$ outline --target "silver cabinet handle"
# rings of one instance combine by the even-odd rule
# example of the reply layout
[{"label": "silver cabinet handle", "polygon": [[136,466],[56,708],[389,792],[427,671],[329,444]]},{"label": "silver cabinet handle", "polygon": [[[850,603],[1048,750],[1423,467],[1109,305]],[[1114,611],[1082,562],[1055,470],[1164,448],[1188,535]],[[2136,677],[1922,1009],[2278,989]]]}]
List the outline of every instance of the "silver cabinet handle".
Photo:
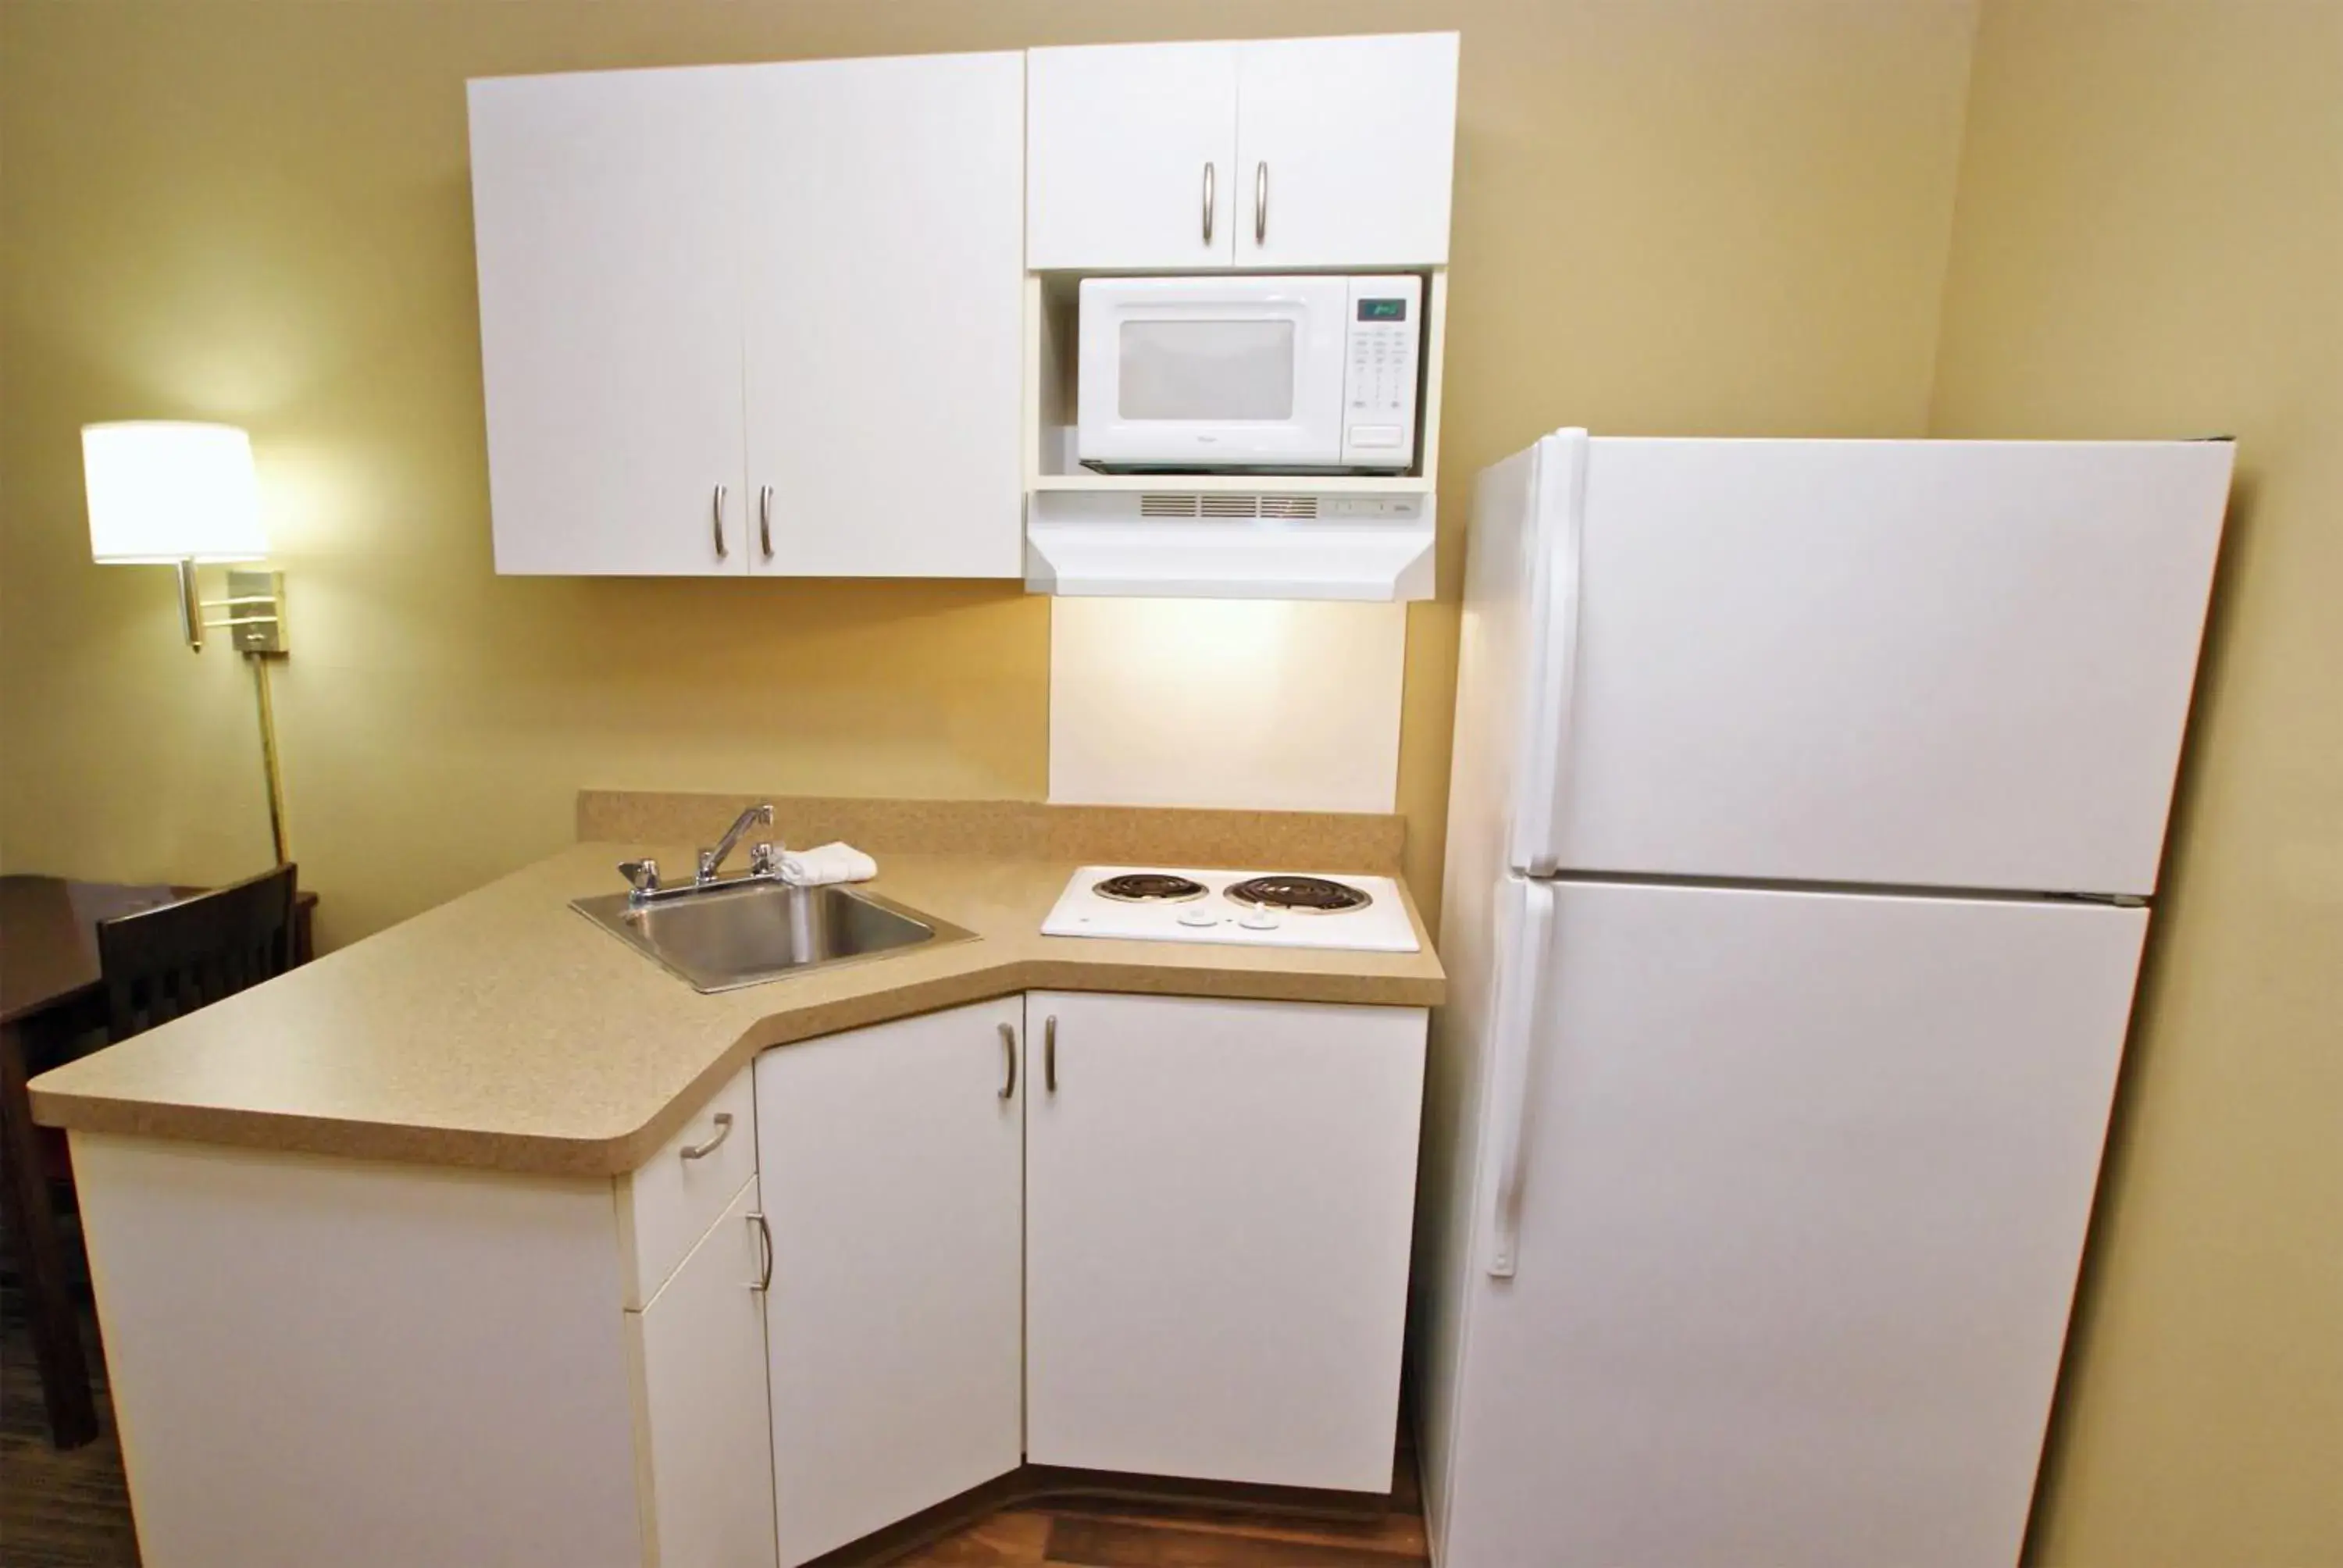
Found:
[{"label": "silver cabinet handle", "polygon": [[762,1292],[769,1290],[773,1271],[773,1247],[767,1218],[761,1211],[751,1211],[745,1218],[757,1232],[759,1247],[760,1268],[759,1278],[747,1286],[751,1292]]},{"label": "silver cabinet handle", "polygon": [[773,560],[774,553],[771,538],[771,508],[774,490],[769,484],[760,489],[759,527],[760,551],[763,558],[768,561]]},{"label": "silver cabinet handle", "polygon": [[714,1135],[702,1143],[685,1146],[679,1152],[682,1160],[690,1161],[704,1158],[723,1143],[729,1135],[734,1119],[729,1112],[718,1112],[712,1119],[715,1129]]},{"label": "silver cabinet handle", "polygon": [[719,484],[714,487],[712,509],[712,526],[715,548],[718,558],[721,560],[729,558],[726,541],[724,523],[725,504],[728,492],[727,487]]},{"label": "silver cabinet handle", "polygon": [[1057,1018],[1052,1014],[1045,1019],[1044,1041],[1045,1088],[1053,1095],[1058,1090],[1056,1066],[1056,1050]]},{"label": "silver cabinet handle", "polygon": [[1017,1078],[1017,1053],[1015,1030],[1011,1025],[1002,1022],[998,1027],[1004,1052],[1005,1081],[998,1092],[998,1098],[1005,1102],[1014,1095]]},{"label": "silver cabinet handle", "polygon": [[1268,166],[1265,160],[1257,165],[1256,178],[1254,226],[1257,245],[1265,243],[1268,200]]},{"label": "silver cabinet handle", "polygon": [[1215,165],[1209,160],[1203,165],[1202,206],[1202,242],[1208,246],[1212,244],[1216,204],[1215,186]]}]

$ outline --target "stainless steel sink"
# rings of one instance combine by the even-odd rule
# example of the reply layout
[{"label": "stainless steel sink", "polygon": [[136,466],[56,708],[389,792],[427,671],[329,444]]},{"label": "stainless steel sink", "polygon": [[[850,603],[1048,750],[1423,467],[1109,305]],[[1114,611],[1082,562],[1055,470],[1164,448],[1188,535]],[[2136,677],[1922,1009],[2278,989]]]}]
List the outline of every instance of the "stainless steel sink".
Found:
[{"label": "stainless steel sink", "polygon": [[573,900],[572,907],[705,993],[722,991],[933,943],[970,939],[974,933],[873,895],[834,885],[803,889],[760,878],[639,900],[623,892]]}]

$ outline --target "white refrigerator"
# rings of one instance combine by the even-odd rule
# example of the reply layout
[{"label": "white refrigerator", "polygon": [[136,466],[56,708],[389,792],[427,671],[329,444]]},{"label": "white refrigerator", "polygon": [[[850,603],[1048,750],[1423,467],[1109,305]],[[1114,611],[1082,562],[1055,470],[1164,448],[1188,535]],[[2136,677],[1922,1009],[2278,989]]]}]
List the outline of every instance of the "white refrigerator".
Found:
[{"label": "white refrigerator", "polygon": [[2232,464],[2230,444],[1614,439],[1565,429],[1480,475],[1471,526],[1441,943],[1452,999],[1434,1021],[1415,1310],[1418,1409],[1427,1512],[1439,1568],[2006,1568],[2017,1560],[2073,1296],[2187,717]]}]

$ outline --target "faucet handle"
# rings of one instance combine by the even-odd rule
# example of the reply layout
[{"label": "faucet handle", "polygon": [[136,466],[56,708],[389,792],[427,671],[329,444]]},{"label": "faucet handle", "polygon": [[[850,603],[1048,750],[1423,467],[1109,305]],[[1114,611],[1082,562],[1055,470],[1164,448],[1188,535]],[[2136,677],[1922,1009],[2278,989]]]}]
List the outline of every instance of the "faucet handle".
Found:
[{"label": "faucet handle", "polygon": [[779,872],[782,846],[770,842],[760,841],[751,845],[749,852],[749,874],[756,876],[772,876]]},{"label": "faucet handle", "polygon": [[660,886],[659,869],[655,859],[646,858],[620,863],[617,869],[628,879],[632,892],[639,896],[657,891]]}]

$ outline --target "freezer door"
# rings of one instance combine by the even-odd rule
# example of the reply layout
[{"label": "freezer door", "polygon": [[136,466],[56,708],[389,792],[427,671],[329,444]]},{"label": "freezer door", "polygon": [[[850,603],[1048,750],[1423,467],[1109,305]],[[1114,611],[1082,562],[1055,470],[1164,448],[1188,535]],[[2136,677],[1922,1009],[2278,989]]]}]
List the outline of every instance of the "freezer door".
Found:
[{"label": "freezer door", "polygon": [[1542,876],[1553,872],[1565,749],[1561,739],[1570,734],[1579,590],[1577,531],[1589,444],[1585,432],[1566,430],[1483,470],[1475,485],[1460,632],[1458,688],[1452,760],[1449,836],[1452,866],[1467,839],[1493,848],[1499,864]]},{"label": "freezer door", "polygon": [[[1434,1366],[1423,1399],[1443,1439],[1428,1482],[1443,1568],[1600,1563],[1622,1568],[1959,1567],[2016,1563],[2055,1382],[2145,927],[2145,911],[2085,904],[1557,882],[1539,1020],[1521,1098],[1513,1101],[1490,1069],[1471,1261],[1439,1283],[1459,1324],[1456,1359]],[[1522,1179],[1509,1186],[1494,1169],[1511,1142],[1518,1122]]]},{"label": "freezer door", "polygon": [[[1526,743],[1529,756],[1553,752],[1551,831],[1533,834],[1513,862],[1527,869],[2141,894],[2153,890],[2225,503],[2233,448],[2227,442],[2086,443],[1593,439],[1584,463],[1574,608],[1546,613],[1574,642],[1573,689],[1558,722]],[[1523,800],[1516,823],[1532,824],[1545,808]],[[1541,528],[1564,538],[1554,500]]]}]

